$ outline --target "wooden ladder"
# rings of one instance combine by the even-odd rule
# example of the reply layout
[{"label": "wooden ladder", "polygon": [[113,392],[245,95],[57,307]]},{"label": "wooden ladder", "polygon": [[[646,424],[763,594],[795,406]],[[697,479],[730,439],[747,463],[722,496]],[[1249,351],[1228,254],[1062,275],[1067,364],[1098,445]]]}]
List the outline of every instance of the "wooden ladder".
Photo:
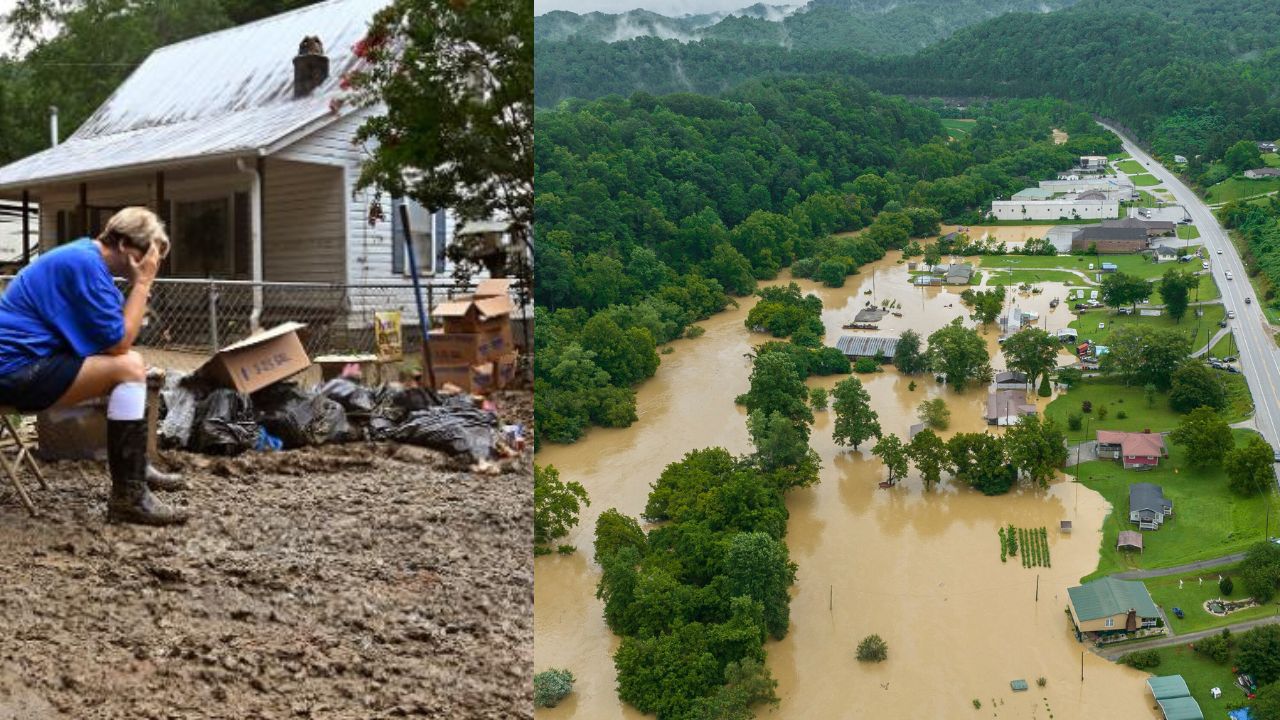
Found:
[{"label": "wooden ladder", "polygon": [[23,504],[32,516],[37,516],[38,512],[21,478],[25,465],[36,478],[41,488],[47,490],[48,486],[43,473],[32,454],[30,445],[24,440],[13,418],[20,414],[12,408],[0,406],[0,466],[8,477]]}]

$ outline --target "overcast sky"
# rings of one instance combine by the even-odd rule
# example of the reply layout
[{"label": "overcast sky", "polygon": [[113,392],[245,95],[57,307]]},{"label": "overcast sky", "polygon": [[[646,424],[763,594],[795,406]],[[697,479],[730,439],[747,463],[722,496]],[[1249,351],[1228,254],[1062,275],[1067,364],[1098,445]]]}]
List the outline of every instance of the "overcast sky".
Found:
[{"label": "overcast sky", "polygon": [[[753,4],[757,0],[535,0],[535,13],[541,14],[554,10],[565,10],[581,13],[596,11],[611,13],[619,13],[638,8],[642,8],[665,15],[672,16],[734,10]],[[0,0],[0,7],[6,1]]]}]

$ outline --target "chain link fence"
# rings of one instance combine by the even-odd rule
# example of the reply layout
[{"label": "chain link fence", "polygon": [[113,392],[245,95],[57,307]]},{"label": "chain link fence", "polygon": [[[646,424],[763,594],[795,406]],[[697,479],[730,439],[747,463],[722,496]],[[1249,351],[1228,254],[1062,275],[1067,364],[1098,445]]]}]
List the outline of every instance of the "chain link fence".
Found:
[{"label": "chain link fence", "polygon": [[[152,289],[147,315],[136,345],[161,350],[205,354],[250,336],[256,296],[261,295],[259,327],[268,328],[289,321],[305,323],[304,342],[311,356],[334,353],[375,353],[374,316],[378,311],[400,311],[406,349],[421,342],[413,286],[402,284],[362,284],[286,283],[158,278]],[[451,282],[423,285],[423,301],[431,314],[437,305],[474,291],[474,285],[461,285]],[[14,276],[0,276],[1,294]]]}]

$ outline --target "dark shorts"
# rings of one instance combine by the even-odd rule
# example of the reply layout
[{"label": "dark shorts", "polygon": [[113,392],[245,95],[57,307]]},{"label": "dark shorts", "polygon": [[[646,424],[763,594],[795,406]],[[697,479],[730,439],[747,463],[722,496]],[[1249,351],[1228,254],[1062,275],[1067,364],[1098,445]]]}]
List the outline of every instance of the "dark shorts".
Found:
[{"label": "dark shorts", "polygon": [[37,412],[52,406],[72,385],[84,361],[82,357],[68,353],[61,353],[39,359],[16,371],[0,376],[0,406],[12,406],[23,412]]}]

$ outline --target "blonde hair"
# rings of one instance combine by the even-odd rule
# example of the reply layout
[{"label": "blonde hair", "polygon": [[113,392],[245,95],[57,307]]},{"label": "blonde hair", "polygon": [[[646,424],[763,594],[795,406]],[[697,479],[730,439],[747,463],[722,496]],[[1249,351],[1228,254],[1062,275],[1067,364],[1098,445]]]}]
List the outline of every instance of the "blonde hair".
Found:
[{"label": "blonde hair", "polygon": [[161,258],[166,257],[170,249],[170,241],[162,221],[154,212],[144,207],[134,206],[124,208],[110,218],[99,236],[99,240],[105,245],[122,249],[130,248],[138,250],[145,254],[155,243],[158,247]]}]

